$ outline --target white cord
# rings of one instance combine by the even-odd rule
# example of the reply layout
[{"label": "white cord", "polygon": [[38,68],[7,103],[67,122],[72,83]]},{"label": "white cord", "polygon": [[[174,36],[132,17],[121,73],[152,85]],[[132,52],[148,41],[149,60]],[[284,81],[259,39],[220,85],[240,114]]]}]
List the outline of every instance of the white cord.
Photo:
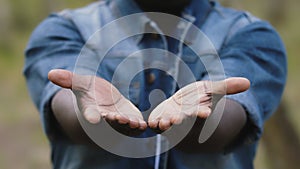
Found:
[{"label": "white cord", "polygon": [[161,146],[161,136],[159,133],[157,136],[156,143],[156,147],[155,162],[154,169],[159,169],[160,160]]}]

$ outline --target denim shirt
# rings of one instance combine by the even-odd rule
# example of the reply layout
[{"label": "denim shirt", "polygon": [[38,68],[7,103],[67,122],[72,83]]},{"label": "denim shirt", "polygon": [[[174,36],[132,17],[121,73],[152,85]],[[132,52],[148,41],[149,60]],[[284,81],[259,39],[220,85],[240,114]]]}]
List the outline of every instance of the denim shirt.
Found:
[{"label": "denim shirt", "polygon": [[[72,143],[62,131],[51,110],[51,98],[61,88],[48,81],[47,74],[52,69],[59,68],[74,71],[77,59],[85,44],[91,35],[91,29],[96,26],[100,28],[114,20],[130,14],[142,12],[132,0],[108,0],[94,3],[86,8],[65,11],[51,15],[36,28],[31,37],[25,52],[26,57],[24,71],[27,82],[28,89],[34,103],[39,110],[44,129],[51,143],[53,167],[58,169],[81,168],[93,169],[98,168],[112,169],[117,168],[129,169],[136,168],[150,169],[155,168],[186,169],[252,169],[257,143],[261,135],[264,121],[274,112],[280,101],[286,79],[286,55],[283,43],[274,29],[266,22],[249,16],[249,23],[237,22],[238,18],[248,16],[245,12],[222,7],[216,2],[211,2],[204,0],[193,0],[184,10],[181,17],[187,20],[207,34],[216,48],[224,69],[225,77],[247,77],[251,82],[251,87],[248,91],[226,97],[239,102],[246,110],[248,117],[247,127],[240,138],[236,139],[232,148],[225,152],[213,153],[190,153],[174,148],[161,155],[147,158],[128,158],[117,156],[106,151]],[[127,80],[127,76],[120,76],[118,81],[114,82],[112,78],[113,72],[125,57],[138,50],[152,48],[165,49],[179,56],[189,68],[197,81],[209,79],[205,66],[193,52],[180,41],[154,33],[136,36],[122,42],[116,46],[108,53],[109,57],[103,59],[97,71],[97,75],[111,82],[143,112],[153,108],[148,98],[151,92],[156,89],[162,90],[167,98],[180,88],[174,84],[174,80],[169,74],[157,69],[148,69],[136,75],[130,84],[127,96],[121,79]],[[136,29],[144,29],[149,28],[157,32],[161,31],[157,25],[149,24],[153,21],[146,19],[133,23]],[[99,8],[97,19],[89,25],[75,12],[82,12],[93,19],[92,13],[84,10],[93,8]],[[101,37],[99,43],[101,47],[105,46],[113,35],[109,34],[107,38]],[[144,135],[146,137],[154,133],[146,131]],[[169,65],[170,72],[175,71],[173,67]],[[210,26],[216,21],[221,21],[214,26]],[[186,38],[189,34],[182,41],[194,38]],[[182,30],[188,30],[185,25]],[[186,79],[186,84],[191,82]],[[184,34],[181,30],[178,34]],[[197,43],[192,41],[187,43]],[[159,62],[169,62],[167,60]]]}]

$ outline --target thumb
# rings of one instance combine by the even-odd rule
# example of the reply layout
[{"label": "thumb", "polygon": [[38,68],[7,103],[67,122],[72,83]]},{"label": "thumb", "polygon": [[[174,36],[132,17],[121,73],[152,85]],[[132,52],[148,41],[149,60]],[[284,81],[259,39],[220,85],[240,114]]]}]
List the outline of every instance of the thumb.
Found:
[{"label": "thumb", "polygon": [[234,94],[246,91],[247,90],[250,88],[250,81],[248,79],[240,77],[231,77],[233,78],[229,78],[225,80],[226,86],[227,86],[226,90],[226,94]]},{"label": "thumb", "polygon": [[248,79],[240,77],[232,77],[221,81],[211,82],[211,93],[214,94],[235,94],[243,92],[249,89],[250,85],[250,81]]},{"label": "thumb", "polygon": [[59,69],[55,69],[51,70],[48,74],[48,79],[55,84],[61,87],[69,89],[72,89],[72,81],[73,73],[67,70]]}]

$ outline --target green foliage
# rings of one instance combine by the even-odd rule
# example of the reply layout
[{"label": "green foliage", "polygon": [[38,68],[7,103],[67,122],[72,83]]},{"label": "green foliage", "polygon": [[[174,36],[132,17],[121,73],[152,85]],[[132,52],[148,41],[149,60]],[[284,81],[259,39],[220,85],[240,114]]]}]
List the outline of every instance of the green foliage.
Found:
[{"label": "green foliage", "polygon": [[[38,113],[32,104],[26,90],[25,80],[22,75],[22,70],[24,59],[23,52],[31,32],[35,26],[52,12],[59,11],[65,8],[76,8],[88,4],[94,0],[29,0],[25,1],[19,0],[0,0],[0,77],[0,82],[1,86],[0,91],[0,163],[0,168],[49,168],[49,151],[46,139],[42,131],[39,120]],[[288,52],[289,72],[288,83],[284,97],[290,110],[289,115],[300,136],[300,124],[298,120],[300,117],[297,106],[300,95],[298,88],[300,83],[298,76],[300,72],[299,66],[300,62],[300,57],[298,56],[300,40],[300,24],[298,16],[300,16],[300,1],[296,0],[289,0],[285,1],[281,0],[267,0],[263,1],[255,0],[223,0],[222,2],[229,6],[247,10],[260,17],[268,20],[276,27],[285,43]],[[25,157],[23,152],[34,152]],[[18,161],[21,165],[17,165],[14,161]],[[263,166],[262,162],[257,165]],[[280,9],[277,9],[279,2]],[[259,152],[263,151],[262,147]]]}]

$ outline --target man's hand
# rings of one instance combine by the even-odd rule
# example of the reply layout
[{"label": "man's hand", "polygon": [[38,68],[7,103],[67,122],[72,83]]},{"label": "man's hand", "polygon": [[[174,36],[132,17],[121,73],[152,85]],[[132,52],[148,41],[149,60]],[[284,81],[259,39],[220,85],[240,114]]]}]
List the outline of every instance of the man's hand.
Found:
[{"label": "man's hand", "polygon": [[99,123],[102,117],[111,124],[115,126],[120,125],[115,128],[118,128],[120,131],[120,126],[125,130],[132,129],[141,130],[145,130],[147,126],[140,111],[128,100],[110,83],[103,79],[99,77],[78,75],[66,70],[56,69],[49,72],[48,76],[49,80],[55,84],[64,88],[71,89],[76,97],[78,106],[85,119],[89,122],[93,124]]},{"label": "man's hand", "polygon": [[[178,91],[171,97],[160,104],[152,111],[148,120],[148,124],[150,128],[157,129],[164,131],[171,127],[174,124],[181,124],[183,120],[189,117],[196,116],[200,118],[204,119],[208,117],[212,111],[213,103],[219,100],[223,95],[228,94],[234,94],[242,92],[246,90],[250,87],[250,83],[248,79],[242,78],[229,78],[225,80],[213,82],[209,81],[201,81],[195,82],[184,87]],[[218,100],[213,100],[213,96],[217,96]]]}]

